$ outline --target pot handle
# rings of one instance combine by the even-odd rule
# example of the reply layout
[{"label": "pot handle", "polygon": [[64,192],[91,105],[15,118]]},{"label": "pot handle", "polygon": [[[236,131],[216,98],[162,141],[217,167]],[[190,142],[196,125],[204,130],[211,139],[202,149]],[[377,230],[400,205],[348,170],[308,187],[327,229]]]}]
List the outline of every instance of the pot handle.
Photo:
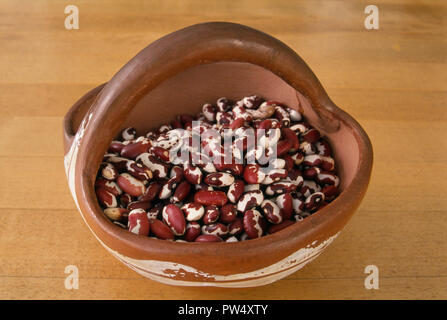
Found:
[{"label": "pot handle", "polygon": [[81,143],[85,148],[86,153],[96,149],[106,150],[106,146],[120,128],[133,107],[145,94],[170,77],[190,67],[202,64],[223,61],[243,62],[255,64],[271,71],[305,96],[310,99],[317,116],[316,127],[324,127],[326,132],[338,130],[339,122],[334,118],[332,110],[338,109],[329,98],[321,84],[309,67],[293,50],[282,42],[260,31],[238,24],[223,22],[211,22],[191,26],[169,34],[151,44],[142,50],[119,71],[105,86],[92,106],[93,115]]},{"label": "pot handle", "polygon": [[63,121],[63,136],[64,154],[67,154],[73,144],[74,138],[78,131],[81,123],[86,114],[89,110],[97,96],[103,88],[105,84],[103,84],[91,90],[79,99],[69,110],[65,115]]}]

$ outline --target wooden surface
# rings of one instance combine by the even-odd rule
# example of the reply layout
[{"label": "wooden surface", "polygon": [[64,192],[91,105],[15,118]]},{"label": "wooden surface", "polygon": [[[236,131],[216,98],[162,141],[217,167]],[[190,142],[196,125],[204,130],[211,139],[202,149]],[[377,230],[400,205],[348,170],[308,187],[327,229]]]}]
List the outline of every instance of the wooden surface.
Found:
[{"label": "wooden surface", "polygon": [[[443,1],[373,1],[380,9],[380,30],[368,31],[364,27],[366,1],[188,1],[150,1],[146,3],[123,1],[24,1],[2,0],[0,4],[0,256],[0,299],[117,299],[425,299],[447,298],[447,28],[447,3]],[[238,22],[260,29],[282,40],[296,50],[311,67],[336,103],[356,118],[364,127],[373,142],[375,160],[371,184],[361,207],[336,241],[316,260],[297,273],[268,286],[244,289],[187,288],[162,285],[139,276],[112,257],[92,236],[76,210],[68,189],[63,169],[62,118],[70,106],[85,92],[110,78],[117,70],[147,44],[170,32],[195,23],[215,20]],[[80,13],[80,29],[69,31],[64,28],[64,7],[68,4],[78,5]],[[67,290],[64,286],[66,265],[76,265],[79,270],[79,290]],[[366,290],[364,267],[375,264],[379,269],[379,290]]]}]

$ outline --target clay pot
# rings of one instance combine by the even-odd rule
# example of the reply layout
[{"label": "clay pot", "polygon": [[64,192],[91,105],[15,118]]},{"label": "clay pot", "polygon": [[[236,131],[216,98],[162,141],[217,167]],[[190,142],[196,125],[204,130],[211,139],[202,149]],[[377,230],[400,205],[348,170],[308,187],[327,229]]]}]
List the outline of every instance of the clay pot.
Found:
[{"label": "clay pot", "polygon": [[[109,82],[90,91],[71,108],[64,119],[65,165],[69,186],[77,206],[85,222],[101,244],[123,263],[144,276],[167,284],[182,285],[237,287],[257,286],[273,282],[296,271],[315,258],[334,240],[358,207],[367,189],[372,167],[373,153],[369,138],[359,124],[330,100],[322,86],[309,67],[292,49],[273,37],[245,26],[229,23],[207,23],[191,26],[168,35],[147,46],[123,67]],[[94,189],[94,181],[102,158],[110,143],[124,127],[133,126],[141,133],[167,122],[180,113],[198,113],[203,102],[211,102],[222,96],[233,99],[251,94],[259,94],[266,98],[283,102],[303,113],[310,123],[326,135],[333,148],[342,192],[334,201],[306,219],[276,233],[253,240],[233,243],[186,243],[161,240],[136,235],[118,227],[107,219],[98,204]]]}]

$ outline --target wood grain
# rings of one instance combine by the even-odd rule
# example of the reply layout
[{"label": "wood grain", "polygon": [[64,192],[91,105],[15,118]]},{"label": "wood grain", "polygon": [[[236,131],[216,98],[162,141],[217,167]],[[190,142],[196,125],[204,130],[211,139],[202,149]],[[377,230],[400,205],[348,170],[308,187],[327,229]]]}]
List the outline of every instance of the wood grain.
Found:
[{"label": "wood grain", "polygon": [[[375,1],[380,11],[380,30],[368,31],[363,27],[365,2],[351,1],[157,1],[143,2],[113,1],[71,1],[80,9],[80,30],[67,31],[64,27],[64,3],[53,1],[4,1],[0,2],[0,164],[0,206],[2,213],[0,228],[0,299],[447,299],[447,173],[447,28],[446,24],[447,4],[443,1]],[[62,117],[71,105],[86,91],[106,81],[125,63],[146,45],[169,32],[199,22],[216,20],[243,23],[271,34],[285,42],[298,52],[313,69],[334,101],[358,120],[369,134],[375,151],[375,162],[369,190],[359,210],[337,240],[316,260],[299,272],[268,286],[243,289],[187,288],[166,286],[141,277],[114,259],[93,237],[77,212],[67,187],[63,168]],[[378,266],[380,273],[379,290],[366,290],[364,268],[372,264]],[[79,290],[66,290],[64,285],[66,265],[76,265],[79,269]]]}]

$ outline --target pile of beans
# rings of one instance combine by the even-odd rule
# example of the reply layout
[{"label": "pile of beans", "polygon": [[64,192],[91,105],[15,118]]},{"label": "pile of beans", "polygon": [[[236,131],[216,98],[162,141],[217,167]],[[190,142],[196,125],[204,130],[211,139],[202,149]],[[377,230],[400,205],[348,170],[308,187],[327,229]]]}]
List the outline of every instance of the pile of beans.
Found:
[{"label": "pile of beans", "polygon": [[[280,230],[304,219],[332,201],[338,194],[339,179],[337,175],[330,145],[303,117],[298,111],[278,102],[265,100],[255,94],[235,102],[221,97],[215,104],[205,103],[199,115],[179,115],[171,122],[140,136],[133,127],[125,129],[118,138],[111,143],[100,166],[95,184],[97,199],[105,214],[113,223],[136,234],[168,240],[195,242],[240,241],[257,238]],[[196,144],[194,138],[200,138]]]}]

